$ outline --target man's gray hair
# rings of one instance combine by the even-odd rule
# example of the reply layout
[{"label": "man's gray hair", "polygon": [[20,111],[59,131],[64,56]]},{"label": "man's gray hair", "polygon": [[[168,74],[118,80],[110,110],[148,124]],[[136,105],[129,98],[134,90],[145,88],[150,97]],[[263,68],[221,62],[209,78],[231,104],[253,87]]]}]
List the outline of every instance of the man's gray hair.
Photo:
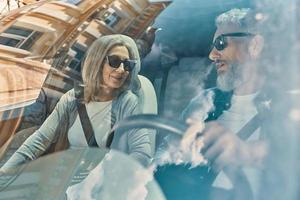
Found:
[{"label": "man's gray hair", "polygon": [[241,29],[241,31],[248,31],[246,32],[256,31],[257,20],[256,19],[255,13],[252,9],[248,8],[244,8],[238,9],[239,8],[235,8],[223,13],[217,17],[215,22],[217,27],[224,27],[232,26],[238,29]]}]

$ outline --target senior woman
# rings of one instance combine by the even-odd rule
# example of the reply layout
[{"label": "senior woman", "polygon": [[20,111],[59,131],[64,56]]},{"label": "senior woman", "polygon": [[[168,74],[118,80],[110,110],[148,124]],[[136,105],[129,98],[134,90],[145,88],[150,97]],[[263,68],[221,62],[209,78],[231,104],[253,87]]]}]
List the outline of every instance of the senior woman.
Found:
[{"label": "senior woman", "polygon": [[[136,94],[139,88],[139,83],[137,75],[140,69],[140,61],[138,51],[135,42],[127,36],[116,34],[101,37],[94,42],[89,49],[82,64],[83,92],[82,102],[86,108],[86,112],[89,117],[92,128],[94,132],[94,139],[97,145],[101,148],[105,148],[109,142],[109,133],[113,124],[126,117],[141,112]],[[38,130],[29,137],[4,165],[0,170],[6,170],[12,168],[28,161],[36,159],[50,149],[57,151],[69,148],[80,148],[87,147],[88,144],[80,118],[78,114],[78,100],[75,96],[75,91],[72,89],[63,95],[53,111]],[[149,164],[152,156],[150,133],[144,129],[128,131],[127,133],[115,132],[110,147],[128,154],[142,164],[145,165]]]}]

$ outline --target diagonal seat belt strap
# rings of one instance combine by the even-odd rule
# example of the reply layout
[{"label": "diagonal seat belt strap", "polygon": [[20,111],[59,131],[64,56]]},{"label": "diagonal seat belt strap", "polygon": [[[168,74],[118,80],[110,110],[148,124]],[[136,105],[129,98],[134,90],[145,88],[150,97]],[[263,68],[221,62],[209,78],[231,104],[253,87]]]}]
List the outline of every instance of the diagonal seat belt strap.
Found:
[{"label": "diagonal seat belt strap", "polygon": [[262,122],[259,114],[256,114],[245,126],[244,125],[237,134],[238,135],[240,139],[245,140],[246,140],[260,127],[261,123]]},{"label": "diagonal seat belt strap", "polygon": [[88,146],[93,147],[98,147],[98,145],[95,139],[95,135],[93,129],[93,128],[88,115],[87,112],[85,104],[81,103],[77,98],[76,105],[77,103],[77,108],[81,123],[83,129],[88,145]]}]

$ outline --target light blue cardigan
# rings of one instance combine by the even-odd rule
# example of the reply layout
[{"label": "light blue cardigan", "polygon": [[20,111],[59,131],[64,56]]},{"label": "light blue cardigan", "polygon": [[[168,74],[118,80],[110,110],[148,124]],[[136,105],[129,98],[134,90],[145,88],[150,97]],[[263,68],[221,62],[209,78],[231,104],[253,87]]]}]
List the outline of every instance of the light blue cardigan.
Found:
[{"label": "light blue cardigan", "polygon": [[[73,124],[78,114],[76,105],[76,101],[74,89],[72,89],[61,97],[54,110],[38,130],[30,136],[5,164],[1,169],[6,170],[24,163],[28,160],[34,160],[46,152],[50,145],[56,143],[60,140],[66,140],[62,137],[67,137],[68,130]],[[150,163],[153,153],[151,149],[150,134],[147,130],[143,129],[138,130],[132,130],[123,133],[117,130],[114,135],[111,147],[112,148],[128,154],[135,159],[144,165],[148,165]],[[117,99],[112,101],[112,119],[117,122],[131,115],[137,114],[141,112],[137,103],[137,97],[131,91],[124,91]],[[65,146],[61,150],[68,146],[68,143],[63,145]]]}]

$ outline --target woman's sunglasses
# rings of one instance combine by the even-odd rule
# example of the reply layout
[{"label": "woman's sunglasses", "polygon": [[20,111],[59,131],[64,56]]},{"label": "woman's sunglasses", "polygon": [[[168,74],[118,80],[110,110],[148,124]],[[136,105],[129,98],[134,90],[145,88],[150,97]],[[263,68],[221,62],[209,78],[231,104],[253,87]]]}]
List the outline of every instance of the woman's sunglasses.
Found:
[{"label": "woman's sunglasses", "polygon": [[211,50],[215,47],[218,51],[222,51],[223,50],[228,46],[228,42],[227,37],[246,37],[253,36],[256,34],[245,32],[234,32],[236,33],[231,33],[223,34],[219,35],[215,40],[212,45]]},{"label": "woman's sunglasses", "polygon": [[115,55],[108,55],[107,58],[109,65],[113,68],[119,68],[121,64],[122,63],[123,63],[124,69],[124,70],[129,72],[132,71],[135,66],[137,62],[135,60],[131,60],[127,59],[122,60],[119,56]]}]

